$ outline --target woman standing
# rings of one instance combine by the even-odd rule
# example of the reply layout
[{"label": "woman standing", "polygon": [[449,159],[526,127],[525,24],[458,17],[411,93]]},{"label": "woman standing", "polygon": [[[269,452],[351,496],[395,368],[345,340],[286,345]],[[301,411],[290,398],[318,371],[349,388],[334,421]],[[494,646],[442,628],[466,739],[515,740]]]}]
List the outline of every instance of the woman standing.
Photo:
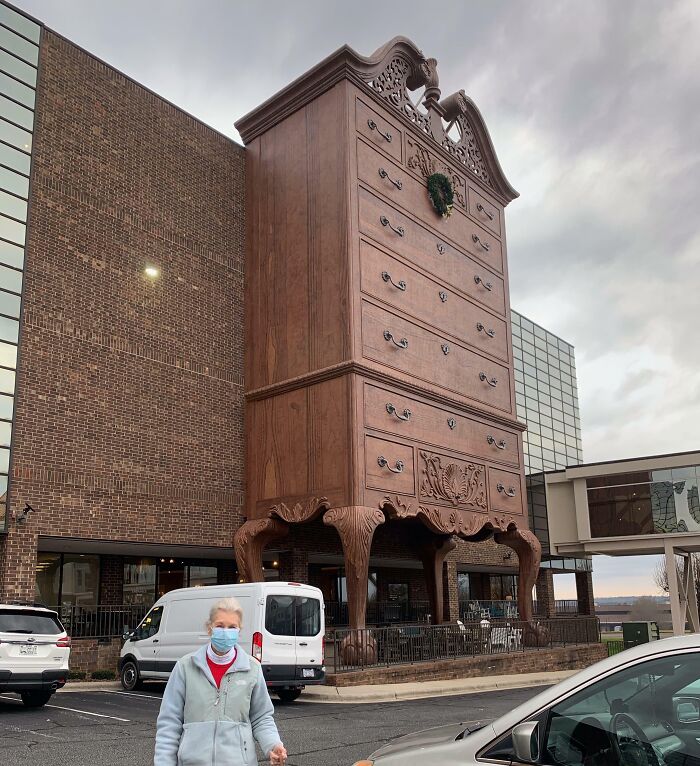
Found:
[{"label": "woman standing", "polygon": [[173,670],[165,690],[157,723],[154,766],[258,766],[253,736],[273,766],[283,766],[287,756],[273,718],[274,711],[259,662],[252,660],[237,644],[242,621],[242,610],[237,599],[227,598],[216,603],[211,610],[207,626],[210,642],[195,652],[180,659]]}]

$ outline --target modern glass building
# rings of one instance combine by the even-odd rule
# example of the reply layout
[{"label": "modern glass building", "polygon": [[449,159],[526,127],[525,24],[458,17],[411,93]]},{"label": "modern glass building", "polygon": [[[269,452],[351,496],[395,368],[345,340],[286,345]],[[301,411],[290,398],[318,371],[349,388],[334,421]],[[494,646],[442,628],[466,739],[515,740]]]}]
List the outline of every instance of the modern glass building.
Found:
[{"label": "modern glass building", "polygon": [[19,323],[22,289],[28,206],[34,113],[39,55],[40,26],[4,5],[0,5],[0,531],[6,528],[6,516],[8,483],[19,334]]},{"label": "modern glass building", "polygon": [[528,505],[531,529],[536,533],[543,546],[543,566],[572,571],[590,570],[590,559],[566,559],[551,556],[544,489],[543,473],[582,463],[583,459],[574,349],[570,344],[511,309],[517,416],[527,424],[527,430],[523,435],[524,459],[528,490]]}]

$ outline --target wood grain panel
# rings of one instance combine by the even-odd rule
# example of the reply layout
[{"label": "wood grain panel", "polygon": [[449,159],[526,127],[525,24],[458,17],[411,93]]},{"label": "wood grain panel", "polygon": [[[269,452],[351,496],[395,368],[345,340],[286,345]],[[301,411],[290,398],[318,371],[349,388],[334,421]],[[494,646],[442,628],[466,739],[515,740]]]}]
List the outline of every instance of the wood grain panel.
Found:
[{"label": "wood grain panel", "polygon": [[474,419],[447,409],[425,403],[416,399],[366,382],[364,388],[364,422],[366,427],[391,433],[398,436],[449,449],[488,460],[515,465],[520,465],[519,448],[520,436],[517,432]]},{"label": "wood grain panel", "polygon": [[520,474],[506,471],[498,468],[489,467],[488,471],[489,485],[489,504],[492,509],[514,514],[524,514],[525,502],[522,493],[522,482]]},{"label": "wood grain panel", "polygon": [[[362,303],[362,331],[363,355],[382,364],[402,371],[493,407],[510,412],[510,370],[505,367],[396,315],[367,302]],[[393,340],[385,338],[385,332],[390,332]],[[395,345],[407,340],[404,348]],[[488,380],[494,381],[496,385],[489,385]]]},{"label": "wood grain panel", "polygon": [[[439,279],[490,307],[502,315],[506,313],[504,280],[473,258],[463,253],[430,230],[416,223],[362,187],[359,191],[359,224],[361,232],[433,274]],[[380,222],[384,216],[394,228],[402,227],[403,236]]]},{"label": "wood grain panel", "polygon": [[[371,143],[400,162],[402,157],[403,134],[394,121],[389,119],[385,115],[381,115],[371,107],[364,100],[356,98],[356,126],[358,133],[364,137]],[[372,128],[373,123],[376,127]]]},{"label": "wood grain panel", "polygon": [[378,298],[415,317],[434,326],[440,332],[445,332],[464,341],[481,352],[495,356],[507,362],[509,358],[506,322],[463,298],[448,287],[425,276],[364,241],[361,244],[361,283],[363,292]]},{"label": "wood grain panel", "polygon": [[[366,435],[365,442],[365,467],[366,487],[372,489],[378,489],[410,495],[414,495],[414,471],[413,448],[407,445]],[[380,465],[379,460],[383,458],[388,462],[388,466]]]}]

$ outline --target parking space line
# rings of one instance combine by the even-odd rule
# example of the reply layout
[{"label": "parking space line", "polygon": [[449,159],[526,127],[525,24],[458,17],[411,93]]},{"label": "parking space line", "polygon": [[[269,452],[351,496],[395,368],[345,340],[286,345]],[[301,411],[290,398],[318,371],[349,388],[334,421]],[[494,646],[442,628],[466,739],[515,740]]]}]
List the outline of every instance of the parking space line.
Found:
[{"label": "parking space line", "polygon": [[150,699],[162,700],[162,697],[155,695],[150,695],[137,693],[133,693],[124,691],[110,690],[99,690],[98,689],[99,693],[110,694],[115,694]]},{"label": "parking space line", "polygon": [[[67,707],[47,704],[43,707],[62,710],[96,717],[112,719],[121,722],[130,722],[130,720],[110,715],[75,709]],[[21,702],[15,698],[5,695],[0,695],[0,697],[14,701]]]}]

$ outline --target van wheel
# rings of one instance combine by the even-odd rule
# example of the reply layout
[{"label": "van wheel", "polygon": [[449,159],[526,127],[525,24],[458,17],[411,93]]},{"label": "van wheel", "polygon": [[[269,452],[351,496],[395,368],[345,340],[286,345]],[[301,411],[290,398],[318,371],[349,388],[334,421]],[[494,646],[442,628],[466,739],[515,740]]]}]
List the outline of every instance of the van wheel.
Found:
[{"label": "van wheel", "polygon": [[301,694],[303,690],[296,688],[298,689],[281,689],[277,690],[277,693],[281,702],[285,704],[291,703],[295,701]]},{"label": "van wheel", "polygon": [[142,688],[142,683],[139,676],[138,666],[134,660],[127,660],[122,666],[120,673],[120,679],[123,689],[130,691],[136,690]]},{"label": "van wheel", "polygon": [[53,692],[49,691],[48,692],[42,691],[34,691],[30,692],[25,692],[21,693],[21,698],[24,705],[30,708],[39,708],[44,706],[48,702],[51,697]]}]

